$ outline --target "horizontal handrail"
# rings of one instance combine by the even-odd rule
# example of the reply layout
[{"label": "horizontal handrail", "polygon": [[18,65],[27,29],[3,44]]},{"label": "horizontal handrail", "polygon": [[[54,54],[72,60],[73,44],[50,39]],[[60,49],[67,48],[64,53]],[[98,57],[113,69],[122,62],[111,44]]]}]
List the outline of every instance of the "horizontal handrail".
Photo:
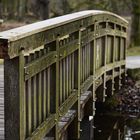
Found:
[{"label": "horizontal handrail", "polygon": [[[6,56],[12,58],[13,58],[19,55],[19,53],[20,49],[24,49],[25,52],[28,52],[33,50],[50,41],[52,41],[56,39],[58,34],[61,36],[59,37],[63,36],[69,32],[65,30],[64,34],[62,34],[60,33],[62,28],[64,28],[66,30],[63,26],[69,24],[69,23],[73,23],[73,27],[77,25],[73,22],[77,22],[79,20],[78,28],[80,29],[82,25],[84,27],[83,19],[89,18],[86,24],[93,24],[94,22],[98,22],[98,20],[100,20],[110,22],[110,21],[118,24],[125,27],[129,24],[128,23],[126,20],[119,16],[110,12],[94,10],[90,10],[88,11],[84,11],[66,15],[59,17],[54,18],[27,25],[13,29],[6,31],[0,33],[0,45],[3,41],[5,42],[6,40],[7,44],[6,46],[4,43],[2,48],[1,46],[2,51],[1,56],[0,57],[3,58]],[[33,43],[32,40],[34,40],[35,43],[34,43],[33,47],[29,46]],[[37,40],[38,38],[38,42],[35,42],[36,39]],[[37,37],[42,36],[40,39]],[[59,28],[60,26],[61,28],[61,29]],[[20,42],[18,41],[19,39],[20,41]],[[97,18],[100,17],[99,19]],[[4,55],[2,55],[3,54],[4,52]]]}]

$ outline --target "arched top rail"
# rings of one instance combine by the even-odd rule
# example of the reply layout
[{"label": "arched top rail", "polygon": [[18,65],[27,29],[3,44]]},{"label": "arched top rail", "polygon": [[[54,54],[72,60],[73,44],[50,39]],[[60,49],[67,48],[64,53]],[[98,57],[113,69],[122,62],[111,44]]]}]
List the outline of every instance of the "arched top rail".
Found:
[{"label": "arched top rail", "polygon": [[[105,11],[93,10],[86,10],[88,11],[84,11],[70,14],[50,19],[31,24],[20,27],[6,31],[0,33],[0,38],[1,54],[3,53],[7,53],[8,51],[8,57],[12,58],[18,56],[19,54],[20,49],[24,49],[26,51],[24,52],[31,51],[43,45],[56,39],[58,35],[63,36],[80,29],[81,28],[87,27],[95,23],[104,22],[108,22],[119,25],[119,26],[124,28],[126,29],[128,25],[128,22],[123,18],[113,13]],[[38,41],[43,43],[34,43],[34,44],[38,44],[33,46],[29,48],[30,42],[32,45],[32,40],[34,40],[34,42],[36,42],[35,39],[39,38]],[[71,26],[74,30],[71,31]],[[7,54],[3,54],[5,55],[0,57],[3,57]],[[19,45],[19,41],[20,39],[20,43]],[[4,48],[4,52],[2,52],[3,50]]]}]

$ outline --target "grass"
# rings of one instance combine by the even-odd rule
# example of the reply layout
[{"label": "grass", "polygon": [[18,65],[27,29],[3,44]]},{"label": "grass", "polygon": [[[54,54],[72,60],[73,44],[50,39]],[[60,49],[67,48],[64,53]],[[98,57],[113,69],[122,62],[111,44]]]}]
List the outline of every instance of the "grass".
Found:
[{"label": "grass", "polygon": [[4,64],[3,63],[3,59],[0,59],[0,65]]},{"label": "grass", "polygon": [[131,47],[127,49],[127,56],[140,56],[140,47]]}]

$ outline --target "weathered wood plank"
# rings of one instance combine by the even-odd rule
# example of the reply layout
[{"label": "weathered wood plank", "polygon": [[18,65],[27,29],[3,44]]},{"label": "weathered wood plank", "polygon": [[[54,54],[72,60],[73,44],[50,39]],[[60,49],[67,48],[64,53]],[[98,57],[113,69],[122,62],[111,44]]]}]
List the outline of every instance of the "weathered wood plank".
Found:
[{"label": "weathered wood plank", "polygon": [[63,115],[62,116],[67,113],[68,110],[76,103],[78,94],[78,93],[77,89],[75,92],[74,90],[71,94],[60,107],[59,110],[59,114]]},{"label": "weathered wood plank", "polygon": [[8,59],[4,60],[4,93],[5,115],[5,138],[6,140],[11,139],[17,140],[21,139],[21,140],[25,138],[25,129],[24,127],[26,122],[24,116],[25,111],[24,110],[24,98],[24,83],[22,83],[24,78],[24,72],[23,70],[24,62],[22,58],[20,61],[19,57],[9,60],[11,59]]},{"label": "weathered wood plank", "polygon": [[38,140],[43,139],[48,132],[55,126],[55,115],[51,115],[37,128],[39,129],[37,129],[32,133],[30,137],[27,138],[27,140]]},{"label": "weathered wood plank", "polygon": [[61,105],[63,100],[63,96],[62,98],[63,94],[62,96],[63,92],[63,88],[62,90],[63,86],[62,83],[63,83],[62,79],[63,81],[63,77],[62,74],[63,76],[62,69],[62,59],[60,62],[60,67],[59,65],[60,69],[60,72],[59,70],[60,74],[60,86],[59,99],[59,105]]},{"label": "weathered wood plank", "polygon": [[72,53],[72,82],[71,80],[72,84],[71,82],[72,86],[72,91],[74,88],[75,83],[74,78],[74,68],[75,70],[74,65],[74,53]]},{"label": "weathered wood plank", "polygon": [[66,94],[66,98],[68,98],[69,90],[69,85],[68,84],[69,80],[68,82],[69,69],[68,56],[66,58],[66,76],[65,74],[66,78],[66,91],[65,89]]},{"label": "weathered wood plank", "polygon": [[45,69],[49,66],[56,62],[56,54],[58,53],[54,52],[51,52],[47,55],[43,55],[45,56],[41,57],[30,63],[26,66],[25,67],[25,73],[27,73],[25,76],[25,80],[27,80],[41,71]]},{"label": "weathered wood plank", "polygon": [[59,139],[63,139],[61,138],[63,133],[67,130],[67,128],[73,120],[76,115],[76,110],[68,110],[68,111],[60,120],[58,124],[59,128],[58,132],[59,130]]},{"label": "weathered wood plank", "polygon": [[66,97],[66,85],[65,87],[66,83],[66,81],[65,78],[66,80],[65,73],[66,73],[65,68],[66,66],[65,61],[65,57],[63,60],[63,103],[65,101]]},{"label": "weathered wood plank", "polygon": [[[25,85],[26,99],[26,112],[27,110],[26,119],[26,126],[27,128],[26,135],[30,135],[32,131],[32,90],[31,86],[32,86],[31,82],[31,78],[27,80]],[[31,55],[26,57],[25,58],[25,63],[29,63],[31,60]]]},{"label": "weathered wood plank", "polygon": [[[33,130],[35,130],[37,126],[37,76],[36,75],[32,77],[32,89],[33,87],[32,92],[33,90],[32,96],[32,100],[33,98],[32,103],[32,109],[33,119],[32,117]],[[38,58],[37,57],[37,53],[34,54],[34,59]]]},{"label": "weathered wood plank", "polygon": [[[38,121],[38,125],[40,125],[42,121],[42,71],[40,71],[37,75],[37,111]],[[42,56],[42,54],[40,50],[38,53],[37,51],[38,58]]]},{"label": "weathered wood plank", "polygon": [[50,95],[51,97],[50,90],[50,67],[48,67],[47,70],[47,116],[49,116],[50,112],[50,98],[51,100]]},{"label": "weathered wood plank", "polygon": [[5,131],[4,125],[5,127],[4,122],[4,72],[3,65],[0,65],[0,139],[2,140],[6,139],[5,138],[4,134],[5,136],[4,129]]},{"label": "weathered wood plank", "polygon": [[69,91],[68,89],[69,92],[69,96],[71,94],[72,84],[71,85],[72,81],[72,63],[71,59],[72,55],[69,55],[68,61],[69,63],[69,73],[68,71],[69,75],[68,78],[69,84],[68,88],[69,86]]}]

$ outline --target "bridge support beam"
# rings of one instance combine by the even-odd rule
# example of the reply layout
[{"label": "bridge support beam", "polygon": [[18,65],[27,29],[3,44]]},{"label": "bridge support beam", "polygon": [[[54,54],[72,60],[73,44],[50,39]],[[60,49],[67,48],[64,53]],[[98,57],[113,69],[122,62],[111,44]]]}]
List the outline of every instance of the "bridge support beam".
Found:
[{"label": "bridge support beam", "polygon": [[[78,112],[76,112],[76,117],[74,119],[71,123],[68,130],[68,138],[70,138],[70,140],[80,140],[80,121],[82,120],[79,120]],[[72,108],[73,110],[77,110],[78,106],[78,102],[76,102]]]},{"label": "bridge support beam", "polygon": [[25,127],[26,123],[25,116],[25,94],[24,89],[25,91],[24,82],[24,57],[21,49],[20,56],[12,59],[5,59],[4,62],[4,99],[5,111],[4,109],[5,115],[5,140],[25,140]]}]

